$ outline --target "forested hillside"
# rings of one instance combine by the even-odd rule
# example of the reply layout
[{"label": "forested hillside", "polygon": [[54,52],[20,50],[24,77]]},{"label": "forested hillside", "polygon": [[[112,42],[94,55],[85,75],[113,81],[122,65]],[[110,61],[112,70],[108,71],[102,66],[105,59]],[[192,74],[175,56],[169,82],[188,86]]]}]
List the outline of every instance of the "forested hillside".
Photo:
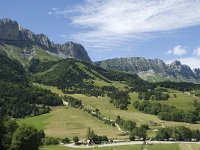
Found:
[{"label": "forested hillside", "polygon": [[62,105],[62,101],[60,97],[55,94],[51,93],[51,91],[39,88],[26,84],[19,84],[8,82],[0,81],[0,118],[7,118],[11,117],[16,118],[21,118],[27,116],[33,116],[42,114],[47,113],[51,110],[48,106],[57,106]]},{"label": "forested hillside", "polygon": [[5,53],[1,51],[0,54],[0,118],[4,118],[3,119],[11,117],[15,118],[19,118],[27,116],[32,116],[50,112],[50,108],[46,106],[55,106],[62,105],[62,101],[61,98],[51,92],[50,91],[39,88],[37,88],[29,83],[28,74],[23,67],[17,60],[11,59]]},{"label": "forested hillside", "polygon": [[13,60],[8,57],[7,54],[1,51],[0,52],[0,76],[1,80],[15,82],[26,82],[27,80],[26,73],[21,63],[16,60]]},{"label": "forested hillside", "polygon": [[57,62],[51,62],[43,63],[38,60],[33,60],[29,69],[32,74],[32,81],[42,83],[44,84],[57,86],[58,88],[63,89],[75,87],[76,88],[86,87],[88,85],[92,85],[92,80],[101,80],[105,82],[109,83],[112,81],[119,81],[124,82],[130,86],[135,88],[150,87],[154,85],[147,82],[146,82],[141,79],[136,75],[117,71],[113,71],[107,70],[89,63],[72,59],[64,59],[66,60],[61,60]]}]

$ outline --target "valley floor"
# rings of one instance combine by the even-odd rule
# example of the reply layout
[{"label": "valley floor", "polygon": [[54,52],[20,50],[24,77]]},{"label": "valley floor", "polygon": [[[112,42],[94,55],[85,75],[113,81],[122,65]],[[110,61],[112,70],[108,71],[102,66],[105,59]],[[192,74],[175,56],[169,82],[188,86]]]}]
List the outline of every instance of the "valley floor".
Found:
[{"label": "valley floor", "polygon": [[[75,136],[79,136],[82,139],[84,139],[88,127],[94,130],[96,134],[101,135],[106,135],[110,138],[115,139],[128,139],[128,136],[121,136],[119,131],[116,127],[112,127],[97,119],[93,117],[87,113],[80,110],[69,107],[65,107],[60,107],[54,108],[50,113],[38,116],[25,118],[18,121],[21,124],[25,123],[30,124],[34,126],[39,129],[44,129],[46,135],[49,136],[61,138],[67,137],[72,138]],[[143,113],[136,110],[131,104],[127,111],[121,110],[113,106],[113,104],[109,103],[110,98],[108,97],[97,98],[92,96],[90,97],[80,94],[68,94],[68,95],[81,100],[84,103],[85,107],[90,107],[88,108],[94,109],[98,108],[100,110],[101,114],[110,119],[115,120],[118,114],[124,119],[131,120],[136,122],[138,126],[142,124],[149,124],[151,130],[148,130],[148,136],[152,137],[155,135],[155,131],[159,128],[167,127],[172,126],[179,126],[183,125],[192,129],[200,129],[200,124],[192,124],[181,122],[166,121],[160,120],[157,116]],[[192,105],[194,98],[186,93],[184,93],[177,91],[171,91],[172,93],[176,93],[177,97],[175,100],[171,98],[167,101],[161,102],[165,104],[170,104],[178,107],[184,109],[190,110],[194,109]],[[63,93],[55,87],[36,84],[41,87],[48,89],[57,94],[64,96],[65,94]],[[137,97],[137,93],[130,93],[131,99],[131,103],[138,99]],[[199,97],[197,101],[200,101]]]}]

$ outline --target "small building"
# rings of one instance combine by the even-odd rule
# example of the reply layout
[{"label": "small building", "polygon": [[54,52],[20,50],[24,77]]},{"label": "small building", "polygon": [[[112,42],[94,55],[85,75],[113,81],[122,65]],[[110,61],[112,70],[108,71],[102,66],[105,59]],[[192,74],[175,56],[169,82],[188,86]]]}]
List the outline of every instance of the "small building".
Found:
[{"label": "small building", "polygon": [[169,138],[169,141],[175,141],[175,138]]},{"label": "small building", "polygon": [[197,139],[191,139],[191,142],[197,142]]}]

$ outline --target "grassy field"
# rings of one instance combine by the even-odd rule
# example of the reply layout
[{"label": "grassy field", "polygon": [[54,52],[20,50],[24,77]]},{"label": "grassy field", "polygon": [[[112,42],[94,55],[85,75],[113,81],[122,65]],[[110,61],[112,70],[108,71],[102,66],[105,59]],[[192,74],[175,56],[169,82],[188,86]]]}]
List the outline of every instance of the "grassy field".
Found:
[{"label": "grassy field", "polygon": [[[115,118],[116,120],[117,115],[120,115],[124,119],[136,121],[138,125],[143,124],[152,124],[152,123],[154,124],[149,126],[153,129],[152,130],[165,126],[178,126],[182,125],[195,129],[200,129],[200,125],[198,124],[192,124],[180,122],[166,121],[160,120],[157,116],[143,113],[138,111],[131,105],[130,105],[128,110],[126,111],[120,110],[114,107],[113,104],[109,103],[110,98],[108,97],[102,97],[102,99],[99,99],[95,97],[90,97],[80,94],[73,94],[69,95],[72,96],[83,101],[84,104],[93,108],[98,108],[103,115],[109,117],[114,120]],[[190,104],[189,99],[188,100],[187,98],[187,94],[183,93],[178,93],[177,96],[176,100],[174,98],[174,101],[177,101],[175,105],[179,105],[181,102],[181,97],[184,97],[184,95]],[[138,99],[136,93],[131,93],[131,102],[132,102]],[[188,106],[189,108],[187,109],[193,109],[193,106],[189,106],[183,103],[184,107]],[[168,101],[164,102],[162,103],[168,103],[166,102]],[[170,101],[173,101],[171,98]],[[192,101],[191,99],[190,97],[190,99]]]},{"label": "grassy field", "polygon": [[179,146],[180,150],[200,150],[200,144],[179,144]]},{"label": "grassy field", "polygon": [[115,88],[119,88],[117,89],[124,91],[125,89],[126,91],[125,86],[128,86],[123,83],[117,81],[113,81],[110,83],[104,82],[106,81],[98,80],[93,80],[95,86],[101,87],[104,86],[114,86]]},{"label": "grassy field", "polygon": [[189,93],[185,93],[178,91],[174,92],[176,93],[171,93],[171,95],[176,94],[177,96],[177,98],[170,98],[170,99],[166,101],[162,101],[161,103],[169,105],[174,106],[178,109],[181,109],[185,111],[194,111],[193,100],[198,100],[200,103],[200,98],[192,97],[194,96],[189,95]]},{"label": "grassy field", "polygon": [[109,126],[104,124],[104,122],[97,120],[99,119],[94,118],[88,114],[83,112],[80,110],[64,107],[58,107],[54,109],[48,114],[18,120],[18,123],[21,124],[25,123],[34,126],[39,129],[44,129],[46,136],[56,137],[61,138],[68,137],[72,139],[75,135],[83,139],[85,138],[87,129],[89,127],[95,131],[98,135],[106,135],[110,138],[122,138],[121,136],[117,136],[119,132],[117,128]]},{"label": "grassy field", "polygon": [[[126,111],[121,110],[116,108],[109,102],[111,98],[107,97],[98,98],[96,97],[90,97],[80,94],[68,94],[71,96],[81,100],[86,107],[89,107],[94,109],[98,108],[103,115],[114,120],[116,119],[117,115],[119,115],[123,118],[128,120],[132,120],[136,122],[138,126],[141,124],[149,124],[151,129],[151,130],[147,131],[149,136],[153,136],[155,135],[155,131],[153,130],[163,127],[175,126],[179,126],[183,125],[187,127],[189,127],[193,129],[200,129],[200,125],[198,124],[192,124],[180,122],[166,121],[160,120],[157,116],[143,113],[138,111],[134,108],[132,104],[130,106],[129,104],[129,109]],[[195,109],[194,108],[192,104],[194,97],[191,96],[186,93],[178,92],[179,91],[174,91],[170,90],[172,96],[173,92],[176,92],[177,98],[171,98],[167,101],[163,101],[160,103],[164,103],[166,104],[175,106],[180,109],[187,109],[187,111]],[[39,85],[40,87],[49,89],[51,91],[63,96],[65,94],[59,90],[55,87],[42,85]],[[136,100],[138,100],[137,93],[130,93],[131,100],[131,104],[132,103]],[[81,112],[79,113],[84,116],[86,115]]]},{"label": "grassy field", "polygon": [[[141,145],[128,145],[124,146],[119,146],[111,147],[95,148],[86,148],[85,150],[87,149],[88,150],[141,150]],[[181,150],[177,144],[156,144],[148,146],[148,149],[151,150]],[[45,146],[40,148],[42,149],[40,150],[73,150],[71,149],[78,150],[83,150],[85,149],[83,148],[69,148],[61,146]],[[190,150],[195,150],[196,149],[192,149]],[[189,150],[191,149],[187,149]]]},{"label": "grassy field", "polygon": [[37,128],[38,129],[45,130],[47,125],[49,124],[48,119],[52,117],[53,115],[53,113],[47,113],[49,114],[45,114],[33,117],[28,117],[24,119],[21,119],[17,120],[18,124],[20,125],[25,124],[29,124]]}]

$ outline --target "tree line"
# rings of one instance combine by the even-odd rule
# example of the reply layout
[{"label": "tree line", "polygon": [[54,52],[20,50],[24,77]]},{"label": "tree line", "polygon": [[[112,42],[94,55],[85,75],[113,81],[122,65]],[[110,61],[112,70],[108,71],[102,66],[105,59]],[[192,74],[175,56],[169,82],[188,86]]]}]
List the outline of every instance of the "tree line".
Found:
[{"label": "tree line", "polygon": [[177,109],[176,107],[167,105],[154,102],[147,101],[143,101],[139,102],[140,101],[135,101],[134,104],[133,104],[136,109],[145,113],[156,115],[162,120],[171,121],[175,121],[191,123],[197,123],[195,122],[199,120],[199,114],[198,114],[195,112],[185,112],[182,110]]},{"label": "tree line", "polygon": [[200,84],[197,84],[189,82],[176,82],[168,81],[166,82],[162,82],[156,83],[156,85],[161,87],[174,89],[176,90],[183,91],[181,92],[196,90],[200,89]]},{"label": "tree line", "polygon": [[192,141],[193,138],[195,142],[200,140],[200,132],[197,128],[197,130],[193,130],[184,126],[178,126],[176,127],[170,127],[162,128],[158,129],[158,130],[155,137],[156,140],[161,140],[159,141],[168,140],[185,141]]},{"label": "tree line", "polygon": [[160,91],[154,90],[145,90],[147,91],[139,92],[138,94],[138,98],[142,100],[168,100],[170,96],[169,95],[168,93],[164,93]]}]

